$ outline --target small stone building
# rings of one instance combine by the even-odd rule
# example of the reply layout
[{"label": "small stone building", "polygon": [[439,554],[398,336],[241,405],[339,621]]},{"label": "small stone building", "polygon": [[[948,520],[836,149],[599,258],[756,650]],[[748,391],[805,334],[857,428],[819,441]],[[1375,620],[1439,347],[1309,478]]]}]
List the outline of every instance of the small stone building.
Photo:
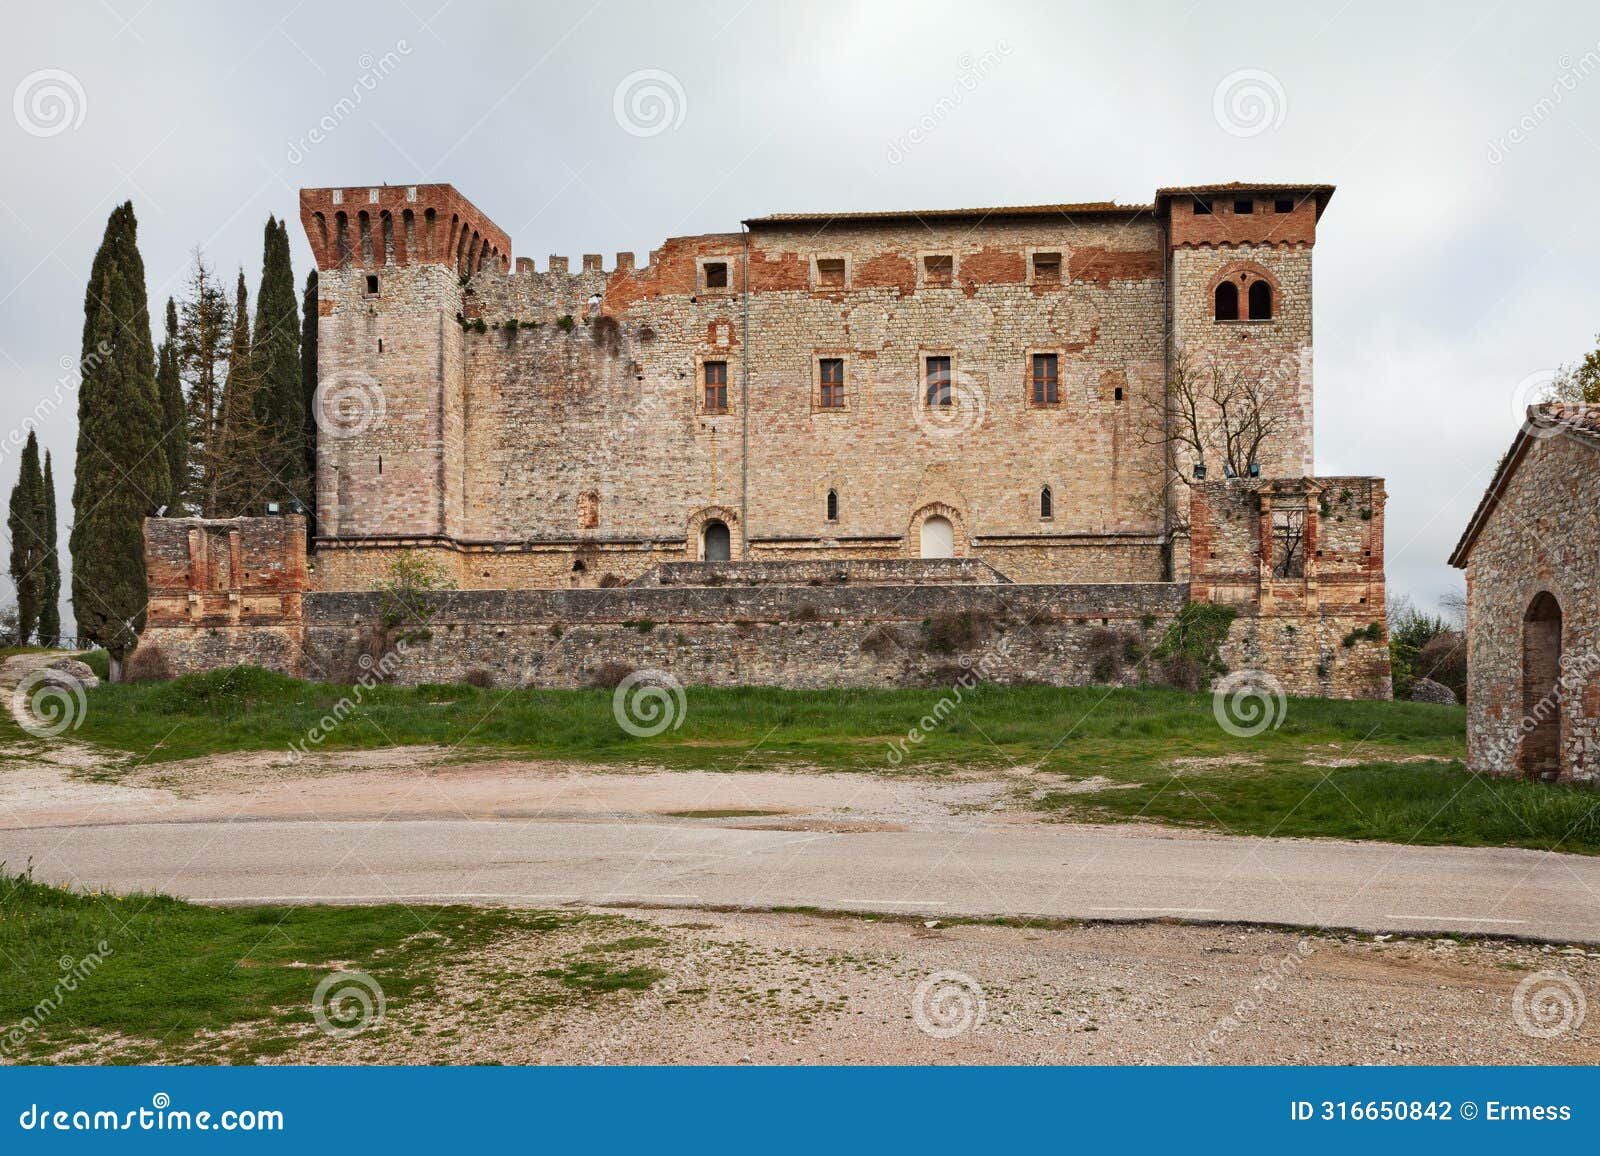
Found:
[{"label": "small stone building", "polygon": [[1504,459],[1449,561],[1467,575],[1468,707],[1468,762],[1475,772],[1595,784],[1600,777],[1600,663],[1596,645],[1600,613],[1600,413],[1588,406],[1544,405],[1531,407],[1524,425]]}]

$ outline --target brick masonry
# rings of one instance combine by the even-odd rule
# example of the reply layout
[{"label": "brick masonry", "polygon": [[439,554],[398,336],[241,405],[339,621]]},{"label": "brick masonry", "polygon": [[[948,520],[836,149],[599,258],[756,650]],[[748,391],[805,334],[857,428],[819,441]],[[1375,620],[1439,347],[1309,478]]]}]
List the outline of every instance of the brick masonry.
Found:
[{"label": "brick masonry", "polygon": [[[1546,770],[1563,780],[1600,784],[1600,587],[1594,560],[1600,555],[1600,421],[1582,408],[1576,411],[1538,410],[1516,439],[1450,562],[1467,571],[1468,760],[1474,772],[1544,778]],[[1538,733],[1551,737],[1554,762],[1536,767],[1530,745]],[[1555,600],[1560,622],[1542,628],[1535,606],[1541,596]],[[1559,646],[1559,663],[1554,663],[1555,648],[1540,645],[1552,633]]]}]

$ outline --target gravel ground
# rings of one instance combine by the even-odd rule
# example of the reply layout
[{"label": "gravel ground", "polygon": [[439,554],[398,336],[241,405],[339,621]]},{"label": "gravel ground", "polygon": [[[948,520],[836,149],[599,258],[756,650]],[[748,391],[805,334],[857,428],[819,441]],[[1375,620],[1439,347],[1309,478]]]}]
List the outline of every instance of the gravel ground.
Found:
[{"label": "gravel ground", "polygon": [[[310,1036],[274,1061],[301,1063],[760,1064],[1368,1064],[1594,1064],[1600,1061],[1600,1035],[1593,1020],[1562,1010],[1559,993],[1600,992],[1600,952],[1493,941],[1316,935],[1230,926],[1084,925],[1055,929],[985,925],[926,926],[923,922],[798,914],[636,910],[553,934],[516,934],[449,967],[441,977],[441,998],[419,1007],[392,1008],[384,1020],[347,1040]],[[611,964],[664,972],[647,990],[579,995],[541,974],[600,954]],[[1532,981],[1528,998],[1516,998],[1517,985],[1538,972],[1566,976]],[[1555,1032],[1546,1039],[1519,1028],[1517,1008],[1532,1029]],[[606,943],[635,945],[596,953]]]}]

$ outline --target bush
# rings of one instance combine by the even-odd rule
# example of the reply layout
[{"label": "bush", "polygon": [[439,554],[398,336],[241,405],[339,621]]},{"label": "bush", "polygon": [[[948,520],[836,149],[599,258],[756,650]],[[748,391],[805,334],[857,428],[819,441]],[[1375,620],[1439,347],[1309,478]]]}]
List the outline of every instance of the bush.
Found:
[{"label": "bush", "polygon": [[493,671],[486,667],[480,666],[474,666],[465,673],[463,680],[467,685],[480,689],[494,689],[496,682],[496,677]]},{"label": "bush", "polygon": [[880,624],[871,628],[862,639],[859,645],[862,651],[880,659],[888,657],[903,648],[903,643],[895,630],[888,625]]},{"label": "bush", "polygon": [[1156,660],[1164,684],[1179,689],[1197,691],[1209,685],[1211,680],[1226,669],[1219,656],[1221,645],[1226,639],[1237,612],[1231,607],[1208,603],[1189,602],[1169,625],[1161,641],[1150,653]]},{"label": "bush", "polygon": [[930,652],[945,654],[968,650],[988,637],[995,625],[994,616],[982,611],[942,612],[925,622],[925,645]]},{"label": "bush", "polygon": [[1442,684],[1454,692],[1458,701],[1465,701],[1468,670],[1465,637],[1460,631],[1446,630],[1435,635],[1417,653],[1412,669],[1414,677],[1420,679],[1426,678]]},{"label": "bush", "polygon": [[122,674],[125,682],[159,682],[170,681],[174,676],[170,662],[162,649],[155,645],[144,645],[138,647],[124,662]]},{"label": "bush", "polygon": [[588,686],[592,689],[613,690],[633,673],[633,669],[626,664],[612,661],[604,663],[589,675]]},{"label": "bush", "polygon": [[1121,678],[1127,665],[1137,664],[1143,652],[1137,635],[1130,631],[1116,631],[1101,626],[1091,631],[1086,646],[1086,655],[1089,660],[1091,676],[1097,683],[1111,683]]}]

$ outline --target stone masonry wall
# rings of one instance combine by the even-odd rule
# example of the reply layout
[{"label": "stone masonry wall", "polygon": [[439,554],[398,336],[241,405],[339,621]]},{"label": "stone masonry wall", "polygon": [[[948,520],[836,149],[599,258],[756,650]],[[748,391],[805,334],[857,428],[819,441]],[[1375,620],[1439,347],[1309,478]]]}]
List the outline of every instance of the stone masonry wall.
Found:
[{"label": "stone masonry wall", "polygon": [[1561,610],[1561,667],[1571,684],[1559,696],[1562,780],[1600,784],[1600,675],[1596,640],[1600,638],[1600,581],[1595,564],[1600,554],[1600,446],[1591,439],[1536,426],[1544,436],[1528,437],[1524,455],[1507,478],[1504,489],[1473,544],[1467,557],[1468,719],[1468,758],[1470,769],[1484,774],[1519,775],[1522,740],[1534,717],[1524,702],[1523,670],[1524,619],[1538,594],[1552,594]]}]

